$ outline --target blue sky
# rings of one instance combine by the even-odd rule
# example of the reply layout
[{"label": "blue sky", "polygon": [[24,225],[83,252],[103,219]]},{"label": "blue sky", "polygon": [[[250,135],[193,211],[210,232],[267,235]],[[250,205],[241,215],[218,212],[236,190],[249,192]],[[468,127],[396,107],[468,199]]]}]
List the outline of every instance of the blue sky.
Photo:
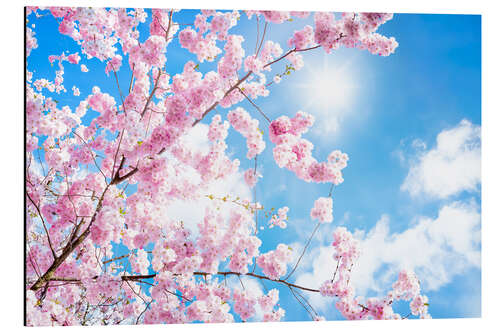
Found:
[{"label": "blue sky", "polygon": [[[467,258],[468,254],[480,250],[480,239],[470,239],[470,230],[478,231],[477,215],[481,212],[481,181],[477,174],[478,132],[481,125],[481,17],[476,15],[439,15],[395,14],[394,18],[379,29],[380,34],[395,37],[399,44],[394,55],[387,57],[374,56],[365,51],[342,49],[326,56],[320,48],[304,54],[305,68],[287,77],[279,84],[270,86],[270,96],[254,101],[272,119],[284,114],[292,117],[299,109],[317,116],[315,127],[304,136],[315,144],[314,157],[324,161],[332,150],[339,149],[349,154],[349,165],[344,171],[344,183],[334,189],[334,223],[321,228],[299,270],[294,277],[313,287],[310,273],[327,274],[319,269],[321,254],[327,253],[334,227],[342,224],[359,237],[364,245],[376,246],[378,251],[400,249],[405,250],[406,243],[400,236],[410,229],[420,230],[425,223],[448,226],[446,218],[450,215],[464,227],[445,230],[435,237],[425,228],[426,249],[410,253],[417,258],[429,252],[436,267],[402,256],[384,255],[385,260],[370,257],[364,261],[376,268],[369,270],[358,269],[359,281],[367,295],[377,295],[387,291],[394,278],[394,267],[411,265],[423,281],[423,291],[430,299],[429,313],[436,318],[475,317],[480,316],[481,270],[476,259]],[[257,198],[266,208],[288,206],[290,220],[288,229],[268,229],[261,231],[262,253],[275,248],[279,242],[290,244],[298,252],[315,225],[308,216],[315,199],[328,194],[329,185],[306,183],[298,179],[289,171],[277,167],[272,158],[272,144],[267,140],[267,148],[259,158],[259,170],[263,175],[257,189]],[[72,53],[78,51],[76,43],[68,37],[57,35],[57,22],[49,15],[36,19],[30,15],[28,25],[34,24],[39,47],[28,58],[28,70],[34,71],[34,79],[43,78],[53,80],[57,66],[50,66],[47,57],[65,51]],[[67,105],[74,109],[96,84],[119,100],[114,78],[104,75],[104,65],[95,59],[81,58],[91,71],[82,74],[80,66],[65,63],[65,85],[67,93],[55,96],[60,106]],[[269,27],[267,37],[287,49],[286,41],[292,33],[312,21],[311,17]],[[171,75],[181,72],[186,60],[196,60],[174,40],[167,49],[167,70]],[[281,304],[287,309],[285,320],[308,320],[309,316],[283,287],[280,291]],[[229,32],[245,36],[246,54],[251,54],[255,45],[255,19],[250,21],[242,14],[239,25]],[[227,141],[234,143],[233,154],[240,159],[242,170],[252,167],[254,162],[246,159],[244,142],[238,133],[232,132]],[[313,299],[313,303],[327,319],[338,319],[339,315],[331,303],[323,303]],[[178,22],[192,22],[196,11],[184,11],[173,15]],[[118,74],[121,86],[128,86],[130,71],[124,65]],[[265,121],[246,100],[239,104],[259,120],[264,128]],[[453,191],[445,180],[450,176],[464,172]],[[369,241],[382,234],[382,226],[389,228],[382,242]],[[449,145],[436,143],[439,133],[445,142],[456,144],[457,149],[448,149]],[[199,65],[202,71],[214,69],[214,63],[204,63]],[[70,89],[74,85],[80,88],[81,97],[74,97]],[[285,63],[273,66],[273,73],[283,72]],[[149,19],[141,29],[143,41],[148,29]],[[418,188],[422,183],[437,176],[437,181]],[[409,311],[407,305],[398,305],[403,315]],[[442,274],[423,274],[433,270],[444,269]],[[220,107],[215,111],[223,115],[228,111]],[[432,186],[441,180],[444,186],[437,188]],[[470,156],[464,164],[459,155]],[[377,280],[376,285],[370,285],[370,276]],[[88,113],[87,122],[98,113]],[[317,102],[325,98],[326,107]],[[451,206],[453,214],[445,214]],[[368,253],[374,249],[364,248]]]}]

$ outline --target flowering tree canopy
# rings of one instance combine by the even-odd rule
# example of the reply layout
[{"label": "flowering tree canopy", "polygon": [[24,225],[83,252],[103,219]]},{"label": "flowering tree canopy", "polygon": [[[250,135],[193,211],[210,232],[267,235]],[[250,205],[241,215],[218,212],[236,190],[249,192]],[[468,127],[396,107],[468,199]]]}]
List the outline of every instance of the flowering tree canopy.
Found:
[{"label": "flowering tree canopy", "polygon": [[[277,321],[285,319],[287,306],[302,306],[315,321],[323,319],[307,301],[307,292],[335,299],[336,308],[347,319],[399,319],[403,317],[393,311],[393,303],[401,299],[410,303],[409,315],[427,318],[427,298],[421,294],[419,281],[413,272],[404,270],[384,297],[367,298],[357,295],[350,281],[351,270],[360,254],[360,244],[346,228],[338,227],[330,238],[336,254],[331,259],[335,270],[332,277],[319,286],[300,285],[292,278],[316,231],[334,220],[332,190],[343,182],[342,170],[347,166],[348,155],[334,149],[324,162],[313,158],[313,144],[303,136],[314,124],[314,117],[300,110],[271,120],[257,104],[286,76],[304,66],[303,54],[316,48],[331,54],[340,47],[361,49],[379,56],[388,56],[395,51],[398,42],[377,33],[378,27],[393,18],[391,13],[329,13],[201,10],[193,22],[176,21],[179,11],[170,9],[38,8],[31,7],[27,9],[26,44],[26,269],[26,323],[31,326],[50,325],[132,324],[249,321],[247,320]],[[244,198],[230,192],[220,197],[212,192],[212,185],[241,172],[247,187],[255,190],[262,175],[257,169],[258,156],[267,148],[273,150],[274,162],[306,183],[327,183],[329,191],[317,199],[310,211],[310,218],[317,224],[308,241],[297,256],[286,243],[267,244],[268,252],[263,251],[259,223],[286,229],[293,208],[268,209],[254,194]],[[29,26],[41,16],[50,16],[57,24],[59,33],[79,47],[79,52],[53,54],[47,61],[56,66],[55,78],[37,78],[30,69],[30,53],[38,47],[37,35]],[[75,85],[69,93],[64,85],[65,66],[72,66],[82,72],[97,71],[85,60],[100,60],[113,90],[97,86],[85,97]],[[273,26],[311,16],[315,24],[290,33],[287,46],[268,40],[266,34]],[[207,201],[204,217],[189,226],[172,216],[173,205],[183,201],[187,206],[200,200]],[[256,23],[257,37],[254,52],[247,55],[243,46],[245,37],[233,33],[241,14]],[[180,74],[169,73],[169,56],[175,57],[175,44],[195,55],[198,62],[186,61]],[[246,155],[239,157],[254,162],[254,167],[241,171],[240,160],[233,155],[230,139],[236,134],[246,143]],[[259,295],[227,280],[231,277],[253,279],[274,287]],[[63,106],[53,95],[72,94],[79,102],[78,107]],[[193,130],[205,127],[203,147],[190,141]],[[279,302],[282,293],[291,293],[298,303],[283,304]],[[268,77],[272,67],[286,68],[283,73]],[[201,71],[205,63],[215,64],[214,70]],[[253,107],[245,110],[238,104],[244,100]]]}]

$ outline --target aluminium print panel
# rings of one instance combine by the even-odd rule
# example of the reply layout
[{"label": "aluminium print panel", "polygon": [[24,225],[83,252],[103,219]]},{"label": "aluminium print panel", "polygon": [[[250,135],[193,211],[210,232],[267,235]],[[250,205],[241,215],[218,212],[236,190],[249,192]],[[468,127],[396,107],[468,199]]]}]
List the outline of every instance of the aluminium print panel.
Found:
[{"label": "aluminium print panel", "polygon": [[203,323],[224,322],[458,318],[481,317],[481,16],[461,15],[214,10],[39,7],[26,7],[25,12],[25,326]]}]

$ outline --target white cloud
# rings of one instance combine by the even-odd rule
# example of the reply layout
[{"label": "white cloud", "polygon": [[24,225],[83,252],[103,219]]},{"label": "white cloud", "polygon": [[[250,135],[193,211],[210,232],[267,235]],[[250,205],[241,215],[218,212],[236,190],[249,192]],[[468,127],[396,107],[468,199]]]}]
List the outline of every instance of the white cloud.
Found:
[{"label": "white cloud", "polygon": [[416,161],[411,165],[409,173],[401,187],[403,191],[408,191],[412,196],[425,195],[438,198],[445,198],[459,193],[463,191],[477,191],[481,180],[481,128],[464,119],[454,128],[442,131],[437,137],[437,144],[435,148],[427,151],[425,143],[420,140],[415,140],[412,145],[422,151],[418,155]]},{"label": "white cloud", "polygon": [[[332,246],[322,246],[309,251],[310,253],[302,259],[298,274],[298,276],[295,282],[297,285],[317,289],[325,281],[332,278],[336,267],[336,263],[333,258],[334,250]],[[328,308],[334,303],[332,298],[322,296],[318,293],[304,293],[308,296],[308,300],[316,311],[324,311],[329,312]]]},{"label": "white cloud", "polygon": [[188,149],[198,151],[204,154],[208,153],[210,147],[209,145],[208,134],[209,126],[201,123],[196,126],[192,127],[187,133],[180,138],[180,142]]},{"label": "white cloud", "polygon": [[[361,241],[362,254],[352,270],[351,281],[355,287],[358,295],[363,296],[370,292],[378,294],[387,292],[396,279],[400,270],[404,268],[414,270],[417,274],[425,291],[436,290],[451,281],[453,277],[472,267],[480,268],[480,215],[479,208],[475,201],[463,202],[458,201],[441,207],[436,218],[423,217],[416,219],[414,225],[401,233],[389,233],[389,216],[383,215],[373,228],[368,233],[358,230],[354,232],[354,236]],[[329,241],[327,246],[321,246],[311,250],[303,260],[295,283],[316,289],[326,280],[332,278],[337,263],[333,258],[334,250]],[[333,305],[334,299],[328,298],[312,293],[308,293],[309,300],[317,310],[325,311]]]},{"label": "white cloud", "polygon": [[362,248],[362,254],[353,271],[352,281],[358,290],[362,293],[368,290],[383,291],[395,279],[397,272],[404,268],[415,270],[425,290],[436,290],[450,281],[455,275],[460,274],[467,268],[480,267],[480,214],[478,205],[472,200],[466,203],[457,201],[442,207],[436,219],[425,217],[418,218],[414,226],[400,233],[389,233],[389,218],[384,215],[368,233],[356,232],[356,236],[361,240]]},{"label": "white cloud", "polygon": [[[214,201],[203,196],[196,200],[192,200],[186,201],[182,200],[178,200],[170,204],[167,209],[169,218],[175,221],[183,221],[185,226],[191,230],[196,236],[198,233],[198,229],[197,224],[202,221],[205,215],[206,208],[213,205]],[[211,194],[218,198],[220,198],[230,194],[232,198],[238,197],[243,198],[252,198],[250,190],[244,181],[244,177],[242,172],[238,172],[228,176],[223,179],[212,182],[208,187],[206,193],[207,195]],[[229,215],[229,211],[230,205],[235,205],[232,203],[228,203],[218,202],[222,208],[219,210],[224,214]]]},{"label": "white cloud", "polygon": [[[352,271],[351,282],[360,296],[386,293],[397,278],[398,271],[405,268],[415,270],[425,291],[437,290],[457,276],[472,268],[480,268],[481,256],[480,209],[475,200],[466,201],[457,201],[442,205],[436,217],[416,217],[408,229],[400,232],[391,232],[389,228],[389,215],[383,215],[372,229],[367,232],[359,230],[354,231],[355,237],[361,241],[362,253]],[[436,139],[437,143],[434,148],[430,148],[420,139],[413,140],[410,147],[418,152],[416,158],[410,160],[410,171],[401,188],[414,196],[425,194],[430,197],[442,199],[466,191],[477,191],[481,181],[480,146],[480,127],[466,120],[462,120],[456,127],[441,132]],[[317,289],[326,279],[331,279],[337,263],[333,258],[334,250],[331,244],[331,230],[326,229],[316,239],[322,246],[310,250],[304,259],[295,283]],[[336,299],[322,297],[316,294],[308,294],[310,302],[317,310],[329,312]],[[401,151],[399,158],[406,164],[407,158]],[[342,220],[349,221],[349,214],[345,214]]]},{"label": "white cloud", "polygon": [[[201,222],[205,215],[206,208],[215,202],[202,195],[199,199],[186,201],[184,200],[178,200],[170,204],[167,209],[169,219],[176,221],[183,221],[184,225],[191,230],[194,235],[198,235],[198,229],[197,224]],[[244,180],[243,172],[239,171],[222,178],[214,181],[206,186],[206,195],[211,194],[219,198],[229,195],[233,198],[237,197],[251,199],[253,195]],[[208,126],[204,124],[198,124],[180,139],[183,145],[191,151],[197,151],[203,154],[207,154],[210,148],[210,144],[207,137],[208,130]],[[186,167],[185,169],[179,170],[178,181],[187,180],[191,183],[201,182],[201,178],[198,172],[192,168]],[[229,214],[229,205],[235,205],[232,203],[226,203],[218,202],[221,206],[221,212],[227,215]],[[175,158],[167,152],[163,154],[167,158]]]}]

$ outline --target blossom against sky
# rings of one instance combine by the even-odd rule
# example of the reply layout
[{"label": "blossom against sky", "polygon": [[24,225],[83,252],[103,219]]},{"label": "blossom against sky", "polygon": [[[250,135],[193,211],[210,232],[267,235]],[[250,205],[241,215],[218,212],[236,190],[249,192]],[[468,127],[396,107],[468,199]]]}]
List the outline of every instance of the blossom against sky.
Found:
[{"label": "blossom against sky", "polygon": [[[357,50],[342,49],[326,56],[318,49],[304,55],[305,69],[292,72],[270,87],[270,97],[256,99],[257,104],[271,120],[283,114],[293,116],[300,109],[317,117],[314,127],[305,136],[315,144],[315,157],[323,161],[334,148],[349,154],[349,166],[343,170],[345,182],[335,189],[333,196],[333,223],[323,226],[295,275],[296,281],[306,285],[320,285],[336,268],[324,264],[330,257],[333,228],[342,224],[360,239],[363,247],[359,265],[353,269],[353,278],[358,288],[369,295],[377,295],[387,290],[401,267],[415,270],[430,301],[429,311],[434,318],[480,316],[480,236],[481,192],[480,161],[481,93],[481,27],[480,16],[396,14],[393,19],[382,26],[379,32],[397,39],[399,46],[391,57],[379,57]],[[263,176],[257,187],[257,199],[267,207],[290,207],[286,229],[276,228],[261,230],[262,252],[274,249],[278,243],[288,243],[297,257],[314,226],[309,213],[316,199],[327,194],[330,186],[303,182],[287,170],[279,168],[273,161],[272,150],[268,148],[259,158],[258,172]],[[52,17],[30,18],[40,46],[29,55],[28,68],[35,78],[54,77],[55,67],[51,66],[48,57],[62,52],[74,53],[78,48],[70,38],[56,34],[57,24]],[[87,96],[95,85],[120,100],[113,77],[104,75],[104,65],[95,59],[81,59],[90,70],[83,73],[80,65],[65,64],[65,85],[68,91],[61,95],[53,95],[59,104],[76,108],[80,100],[71,87],[76,86],[82,96]],[[300,28],[313,19],[298,19],[280,26],[270,24],[268,37],[285,47],[290,31]],[[181,71],[185,61],[197,59],[179,47],[175,39],[170,47],[177,51],[167,53],[167,70],[173,74]],[[236,145],[233,153],[242,163],[241,170],[253,167],[253,161],[246,158],[246,140],[233,131],[228,139]],[[251,51],[256,43],[255,28],[242,14],[241,23],[232,32],[248,36],[243,45]],[[213,193],[223,195],[225,191],[249,194],[241,173],[228,183],[219,184]],[[202,202],[195,205],[198,209],[179,204],[175,212],[189,224],[204,214]],[[311,301],[327,319],[336,319],[340,316],[332,304],[312,297]],[[308,314],[299,305],[287,306],[286,320],[309,320]],[[207,126],[199,126],[191,144],[202,145]],[[186,23],[192,21],[197,12],[189,10],[178,13]],[[119,72],[120,84],[126,86],[130,75],[125,68]],[[297,302],[283,290],[280,302],[290,304]],[[252,114],[256,111],[248,101],[238,104]],[[285,64],[272,69],[277,75],[286,70]],[[228,110],[219,108],[217,112],[226,119]],[[210,63],[200,63],[200,70],[210,69]],[[260,290],[262,286],[255,283],[254,288]]]}]

